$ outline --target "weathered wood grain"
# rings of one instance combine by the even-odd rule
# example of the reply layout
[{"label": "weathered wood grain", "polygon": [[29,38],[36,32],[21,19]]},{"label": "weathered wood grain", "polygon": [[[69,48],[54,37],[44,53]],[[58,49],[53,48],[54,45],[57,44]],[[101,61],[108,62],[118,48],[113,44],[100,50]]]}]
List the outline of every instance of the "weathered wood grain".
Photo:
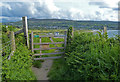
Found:
[{"label": "weathered wood grain", "polygon": [[51,59],[57,59],[63,57],[61,56],[58,56],[54,57],[46,57],[38,58],[34,58],[34,60],[40,60]]},{"label": "weathered wood grain", "polygon": [[25,40],[26,40],[26,44],[29,49],[29,44],[28,33],[28,29],[27,20],[27,16],[23,17],[22,16],[23,27]]},{"label": "weathered wood grain", "polygon": [[48,53],[36,54],[32,55],[35,56],[46,55],[53,55],[60,54],[64,54],[64,52],[59,52],[55,53]]},{"label": "weathered wood grain", "polygon": [[56,49],[64,49],[64,47],[56,47],[54,48],[47,48],[45,49],[35,48],[32,50],[45,50]]},{"label": "weathered wood grain", "polygon": [[35,45],[42,45],[47,44],[45,45],[50,44],[63,44],[65,42],[55,42],[53,43],[32,43]]},{"label": "weathered wood grain", "polygon": [[31,44],[32,54],[34,51],[33,46],[34,48],[33,43],[33,30],[31,33]]}]

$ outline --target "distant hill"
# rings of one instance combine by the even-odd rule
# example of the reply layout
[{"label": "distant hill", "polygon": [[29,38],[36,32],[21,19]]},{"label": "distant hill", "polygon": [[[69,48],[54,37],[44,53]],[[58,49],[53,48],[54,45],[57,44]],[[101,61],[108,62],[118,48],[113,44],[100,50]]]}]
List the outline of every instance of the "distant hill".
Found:
[{"label": "distant hill", "polygon": [[[66,29],[71,26],[75,27],[77,29],[103,29],[104,25],[105,26],[109,29],[116,30],[118,29],[118,22],[110,21],[81,21],[83,20],[79,21],[73,20],[59,19],[39,19],[32,18],[28,19],[28,25],[29,29]],[[5,25],[12,25],[20,27],[22,27],[22,21],[17,21],[19,22],[12,22],[2,23]]]},{"label": "distant hill", "polygon": [[62,19],[39,19],[31,18],[27,20],[34,21],[70,21],[72,20]]}]

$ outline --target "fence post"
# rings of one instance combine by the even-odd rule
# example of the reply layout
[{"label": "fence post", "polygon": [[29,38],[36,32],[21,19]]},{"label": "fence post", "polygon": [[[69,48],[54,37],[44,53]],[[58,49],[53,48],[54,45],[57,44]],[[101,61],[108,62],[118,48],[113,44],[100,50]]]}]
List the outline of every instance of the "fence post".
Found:
[{"label": "fence post", "polygon": [[29,45],[28,34],[28,29],[27,20],[27,16],[23,17],[22,16],[23,26],[24,36],[26,41],[26,45],[29,49]]},{"label": "fence post", "polygon": [[70,41],[70,44],[74,36],[74,28],[73,27],[69,27],[68,29],[67,38],[67,43],[69,43]]},{"label": "fence post", "polygon": [[66,50],[66,46],[67,38],[67,31],[65,31],[64,43],[64,46]]},{"label": "fence post", "polygon": [[72,40],[74,37],[74,28],[72,26]]},{"label": "fence post", "polygon": [[13,52],[16,50],[15,45],[15,38],[13,30],[11,33],[11,38],[10,36],[11,40],[11,48],[12,54],[13,56]]},{"label": "fence post", "polygon": [[30,51],[32,49],[31,44],[31,32],[29,35],[30,39],[29,40],[29,44],[30,46],[29,47]]},{"label": "fence post", "polygon": [[33,47],[33,30],[31,33],[31,44],[32,54],[34,52]]},{"label": "fence post", "polygon": [[73,27],[69,27],[68,29],[67,36],[67,51],[71,51],[70,50],[71,43],[74,37],[74,28]]},{"label": "fence post", "polygon": [[104,31],[102,32],[106,33],[107,31],[107,27],[104,27]]}]

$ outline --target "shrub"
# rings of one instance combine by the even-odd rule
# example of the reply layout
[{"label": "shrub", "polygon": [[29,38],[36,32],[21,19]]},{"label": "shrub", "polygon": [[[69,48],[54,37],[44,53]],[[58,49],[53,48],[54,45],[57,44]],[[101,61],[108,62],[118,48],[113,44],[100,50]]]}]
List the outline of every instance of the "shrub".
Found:
[{"label": "shrub", "polygon": [[78,74],[79,78],[77,77],[73,79],[82,80],[118,80],[120,75],[119,75],[118,71],[120,70],[118,66],[120,62],[119,55],[119,40],[118,42],[117,38],[109,38],[108,40],[107,34],[103,35],[102,36],[100,32],[99,35],[95,35],[91,33],[82,33],[79,35],[77,34],[74,39],[73,42],[70,47],[71,51],[66,53],[66,55],[69,57],[66,57],[66,61],[69,66],[70,67],[72,71],[80,73]]}]

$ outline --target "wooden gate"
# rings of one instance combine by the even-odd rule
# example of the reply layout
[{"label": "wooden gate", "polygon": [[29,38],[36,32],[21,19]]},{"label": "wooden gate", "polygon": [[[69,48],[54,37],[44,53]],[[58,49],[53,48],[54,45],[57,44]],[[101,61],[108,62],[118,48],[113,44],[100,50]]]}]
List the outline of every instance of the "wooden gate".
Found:
[{"label": "wooden gate", "polygon": [[[42,49],[43,50],[58,49],[56,50],[60,49],[64,49],[65,51],[66,45],[67,40],[66,42],[67,38],[67,34],[66,31],[64,31],[64,35],[62,35],[56,34],[58,35],[51,33],[44,33],[47,35],[41,35],[41,33],[34,34],[37,33],[32,31],[31,34],[31,49],[33,53],[34,53],[35,50],[40,50],[40,53],[38,54],[34,54],[33,56],[33,57],[37,56],[41,56],[38,58],[34,58],[34,60],[38,60],[51,59],[55,59],[63,57],[62,56],[63,53],[64,55],[64,52],[60,52],[48,53],[42,53]],[[52,38],[64,38],[64,42],[54,42]],[[45,38],[43,37],[48,37],[49,38],[51,42],[43,43],[42,42],[42,38]],[[60,54],[62,55],[61,56],[47,57],[42,57],[42,55],[57,55],[55,54]],[[41,43],[34,43],[34,40],[33,42],[34,38],[37,38],[35,37],[39,38],[39,42]],[[56,44],[64,44],[64,47],[57,47]],[[40,48],[34,48],[34,45],[40,45]],[[49,47],[50,44],[54,44],[55,46],[56,47],[51,47],[53,48]],[[58,33],[57,31],[56,33]]]}]

